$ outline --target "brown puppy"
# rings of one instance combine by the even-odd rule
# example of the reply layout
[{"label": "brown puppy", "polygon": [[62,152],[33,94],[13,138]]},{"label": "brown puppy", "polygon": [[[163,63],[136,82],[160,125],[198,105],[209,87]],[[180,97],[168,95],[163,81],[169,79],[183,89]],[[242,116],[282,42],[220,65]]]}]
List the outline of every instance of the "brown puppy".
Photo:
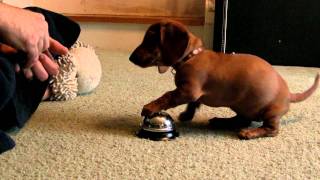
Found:
[{"label": "brown puppy", "polygon": [[242,122],[247,126],[253,121],[264,121],[261,127],[248,129],[244,128],[239,132],[240,139],[249,139],[261,137],[274,136],[278,135],[280,118],[288,112],[290,102],[298,102],[304,100],[312,94],[317,88],[319,81],[319,74],[317,74],[314,84],[306,91],[302,93],[292,94],[289,91],[286,83],[280,75],[273,69],[271,65],[259,57],[247,54],[225,54],[203,49],[202,41],[191,33],[183,24],[169,20],[164,20],[150,26],[145,35],[142,44],[138,46],[130,56],[130,61],[141,67],[158,66],[159,72],[162,73],[166,72],[170,66],[174,68],[176,72],[175,77],[176,89],[168,92],[159,98],[144,106],[141,115],[145,116],[183,104],[189,103],[186,111],[181,114],[179,120],[190,120],[193,118],[196,108],[201,104],[214,107],[229,107],[237,113],[237,118],[231,118],[226,124]]}]

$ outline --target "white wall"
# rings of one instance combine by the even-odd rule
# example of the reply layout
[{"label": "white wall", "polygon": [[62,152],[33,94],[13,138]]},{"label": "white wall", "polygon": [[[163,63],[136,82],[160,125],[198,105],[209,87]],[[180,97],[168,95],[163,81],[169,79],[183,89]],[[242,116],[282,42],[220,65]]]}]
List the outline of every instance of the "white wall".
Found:
[{"label": "white wall", "polygon": [[[142,40],[144,34],[149,25],[147,24],[133,24],[115,23],[93,22],[80,22],[80,24],[82,31],[80,35],[80,40],[81,40],[99,49],[104,49],[110,51],[114,51],[129,52],[133,50]],[[207,0],[207,6],[205,24],[204,26],[195,26],[189,27],[193,33],[202,38],[206,47],[211,49],[213,38],[213,23],[214,7],[212,7],[213,0]],[[2,0],[6,3],[21,7],[31,6],[33,1],[34,0]]]},{"label": "white wall", "polygon": [[[133,50],[137,45],[141,43],[143,36],[149,25],[147,24],[132,24],[114,23],[116,24],[110,23],[80,23],[82,30],[80,37],[80,41],[81,40],[96,47],[96,48],[105,49],[109,51],[114,51],[129,52]],[[189,28],[198,36],[202,37],[204,32],[203,27],[201,26],[194,26]]]},{"label": "white wall", "polygon": [[15,6],[20,7],[32,6],[33,2],[33,0],[3,0],[4,3],[10,4]]},{"label": "white wall", "polygon": [[[117,51],[126,52],[131,51],[141,42],[145,32],[149,25],[147,24],[134,24],[114,23],[110,23],[82,22],[80,23],[82,30],[82,32],[79,39],[98,48],[105,49],[109,51]],[[193,33],[201,38],[207,48],[212,48],[213,44],[213,34],[214,4],[214,0],[206,0],[206,11],[205,26],[188,26]]]}]

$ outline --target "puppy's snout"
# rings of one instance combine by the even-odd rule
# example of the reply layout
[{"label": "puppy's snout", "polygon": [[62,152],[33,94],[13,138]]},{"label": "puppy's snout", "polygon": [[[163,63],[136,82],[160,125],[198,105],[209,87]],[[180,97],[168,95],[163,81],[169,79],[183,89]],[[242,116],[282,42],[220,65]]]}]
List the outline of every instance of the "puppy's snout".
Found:
[{"label": "puppy's snout", "polygon": [[138,53],[135,51],[130,55],[129,59],[130,61],[136,64],[139,58]]},{"label": "puppy's snout", "polygon": [[136,65],[137,65],[144,68],[146,67],[150,67],[151,66],[156,65],[157,59],[158,61],[160,57],[159,53],[160,54],[158,50],[154,48],[148,48],[140,46],[139,47],[135,49],[131,55],[130,54],[129,60]]},{"label": "puppy's snout", "polygon": [[147,66],[149,62],[146,59],[144,51],[138,48],[130,55],[129,60],[136,65],[140,66],[141,67],[145,67]]}]

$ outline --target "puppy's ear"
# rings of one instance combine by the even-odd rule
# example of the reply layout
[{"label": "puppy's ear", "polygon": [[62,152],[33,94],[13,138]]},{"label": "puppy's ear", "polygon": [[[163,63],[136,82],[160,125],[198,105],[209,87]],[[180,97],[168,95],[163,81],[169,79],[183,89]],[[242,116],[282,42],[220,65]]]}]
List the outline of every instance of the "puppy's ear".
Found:
[{"label": "puppy's ear", "polygon": [[179,24],[174,24],[176,23],[169,22],[162,26],[161,27],[160,31],[161,37],[161,43],[165,46],[177,46],[186,48],[188,44],[189,36],[187,31],[185,27]]},{"label": "puppy's ear", "polygon": [[168,56],[163,59],[164,61],[168,60],[168,62],[164,62],[166,66],[167,65],[173,65],[171,64],[175,62],[174,61],[179,59],[184,53],[188,45],[189,41],[189,35],[187,29],[182,25],[178,23],[170,22],[168,22],[164,24],[163,23],[160,29],[161,42],[164,53],[163,55]]},{"label": "puppy's ear", "polygon": [[166,27],[165,26],[161,26],[160,29],[160,41],[161,39],[160,43],[163,44],[164,42]]}]

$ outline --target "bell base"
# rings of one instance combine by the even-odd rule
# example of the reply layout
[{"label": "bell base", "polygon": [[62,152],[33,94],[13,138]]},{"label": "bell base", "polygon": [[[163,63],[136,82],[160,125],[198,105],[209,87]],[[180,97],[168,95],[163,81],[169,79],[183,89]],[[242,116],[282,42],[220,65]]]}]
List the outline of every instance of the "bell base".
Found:
[{"label": "bell base", "polygon": [[135,134],[140,138],[148,139],[150,140],[157,141],[161,141],[172,140],[179,136],[179,133],[177,131],[163,132],[155,132],[147,131],[143,129],[142,129]]}]

